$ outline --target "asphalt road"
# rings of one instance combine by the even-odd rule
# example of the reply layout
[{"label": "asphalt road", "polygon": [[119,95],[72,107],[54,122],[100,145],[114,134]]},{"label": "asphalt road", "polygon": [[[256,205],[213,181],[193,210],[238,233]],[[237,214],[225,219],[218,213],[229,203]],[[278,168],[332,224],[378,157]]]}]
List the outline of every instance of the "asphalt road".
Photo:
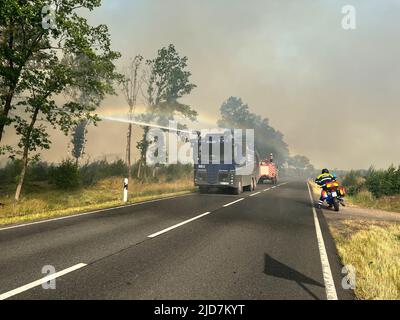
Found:
[{"label": "asphalt road", "polygon": [[[316,222],[307,186],[304,181],[284,182],[275,188],[270,185],[259,185],[255,192],[247,192],[238,196],[219,194],[193,194],[47,222],[0,230],[0,299],[216,299],[326,299],[332,290],[327,283],[329,279],[326,263],[320,256],[326,251],[335,293],[339,299],[353,299],[353,292],[342,289],[342,269],[325,221],[321,212],[316,211],[318,218]],[[39,280],[46,276],[42,272],[43,266],[53,266],[56,273],[55,289],[44,289]],[[319,224],[324,244],[323,248],[318,241],[316,223]]]}]

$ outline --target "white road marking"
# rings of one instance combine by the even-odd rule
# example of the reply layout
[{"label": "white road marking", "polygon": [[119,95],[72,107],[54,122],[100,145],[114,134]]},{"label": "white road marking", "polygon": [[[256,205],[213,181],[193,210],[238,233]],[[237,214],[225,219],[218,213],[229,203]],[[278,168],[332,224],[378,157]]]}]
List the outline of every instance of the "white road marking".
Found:
[{"label": "white road marking", "polygon": [[1,231],[29,226],[39,224],[50,222],[67,219],[74,218],[82,216],[94,214],[112,210],[117,209],[126,208],[145,204],[150,203],[173,199],[176,198],[186,196],[191,194],[183,194],[185,195],[181,195],[163,198],[146,201],[140,202],[135,203],[127,205],[123,205],[115,207],[106,208],[93,211],[76,214],[49,219],[28,223],[11,226],[2,228],[0,228],[0,232]]},{"label": "white road marking", "polygon": [[263,192],[270,190],[272,188],[266,188],[268,189],[264,189]]},{"label": "white road marking", "polygon": [[62,276],[66,274],[87,266],[88,265],[84,263],[80,263],[78,264],[73,266],[56,273],[47,276],[43,278],[25,285],[0,295],[0,300],[4,300],[11,297],[41,285],[49,281],[57,278]]},{"label": "white road marking", "polygon": [[315,208],[313,199],[309,184],[307,182],[307,185],[311,202],[317,238],[323,274],[327,298],[329,300],[338,300],[337,294],[334,282],[332,275],[330,266],[325,246],[319,222]]},{"label": "white road marking", "polygon": [[257,192],[252,194],[251,193],[250,197],[260,194],[262,192]]},{"label": "white road marking", "polygon": [[198,219],[210,214],[212,212],[207,212],[192,218],[184,221],[180,223],[167,228],[155,233],[148,236],[148,238],[153,238],[169,231],[179,227],[183,225]]},{"label": "white road marking", "polygon": [[227,207],[243,200],[245,199],[243,198],[237,200],[232,202],[231,202],[227,204],[223,205],[223,207]]},{"label": "white road marking", "polygon": [[274,189],[278,186],[274,186],[269,189]]}]

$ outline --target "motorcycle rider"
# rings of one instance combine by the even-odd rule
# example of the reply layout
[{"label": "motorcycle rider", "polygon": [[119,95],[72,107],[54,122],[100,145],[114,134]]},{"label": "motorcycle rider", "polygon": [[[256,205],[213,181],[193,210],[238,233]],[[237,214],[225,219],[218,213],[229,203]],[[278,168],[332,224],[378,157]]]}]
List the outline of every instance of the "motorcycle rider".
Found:
[{"label": "motorcycle rider", "polygon": [[325,168],[326,169],[323,169],[321,174],[315,179],[315,183],[322,187],[321,196],[318,203],[318,206],[320,209],[324,201],[323,195],[324,191],[327,191],[326,184],[328,183],[336,180],[336,178],[334,175],[330,174],[329,170]]}]

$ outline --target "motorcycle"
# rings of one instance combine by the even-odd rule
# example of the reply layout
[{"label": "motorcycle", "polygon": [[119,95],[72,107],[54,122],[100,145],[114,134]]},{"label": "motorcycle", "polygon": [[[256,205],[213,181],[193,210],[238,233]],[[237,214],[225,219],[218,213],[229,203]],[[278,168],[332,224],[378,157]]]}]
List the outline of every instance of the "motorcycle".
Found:
[{"label": "motorcycle", "polygon": [[322,196],[323,200],[327,202],[330,208],[331,208],[332,206],[337,213],[340,209],[340,205],[345,206],[344,199],[346,193],[344,188],[340,186],[338,182],[337,181],[333,181],[328,183],[327,183],[325,188],[322,192]]}]

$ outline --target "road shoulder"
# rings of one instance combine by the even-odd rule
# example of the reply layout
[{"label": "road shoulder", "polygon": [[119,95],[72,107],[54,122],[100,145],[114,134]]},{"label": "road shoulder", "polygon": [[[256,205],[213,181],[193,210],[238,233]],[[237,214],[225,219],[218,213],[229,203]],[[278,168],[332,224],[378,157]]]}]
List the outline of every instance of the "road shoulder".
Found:
[{"label": "road shoulder", "polygon": [[[390,212],[381,210],[362,208],[351,205],[344,208],[338,213],[324,208],[320,211],[334,242],[341,262],[348,270],[352,269],[349,274],[350,278],[348,286],[354,285],[354,292],[356,299],[369,300],[373,299],[378,300],[392,299],[396,300],[400,299],[400,269],[398,263],[400,260],[400,214],[395,212]],[[314,196],[317,195],[318,190],[314,187]]]}]

